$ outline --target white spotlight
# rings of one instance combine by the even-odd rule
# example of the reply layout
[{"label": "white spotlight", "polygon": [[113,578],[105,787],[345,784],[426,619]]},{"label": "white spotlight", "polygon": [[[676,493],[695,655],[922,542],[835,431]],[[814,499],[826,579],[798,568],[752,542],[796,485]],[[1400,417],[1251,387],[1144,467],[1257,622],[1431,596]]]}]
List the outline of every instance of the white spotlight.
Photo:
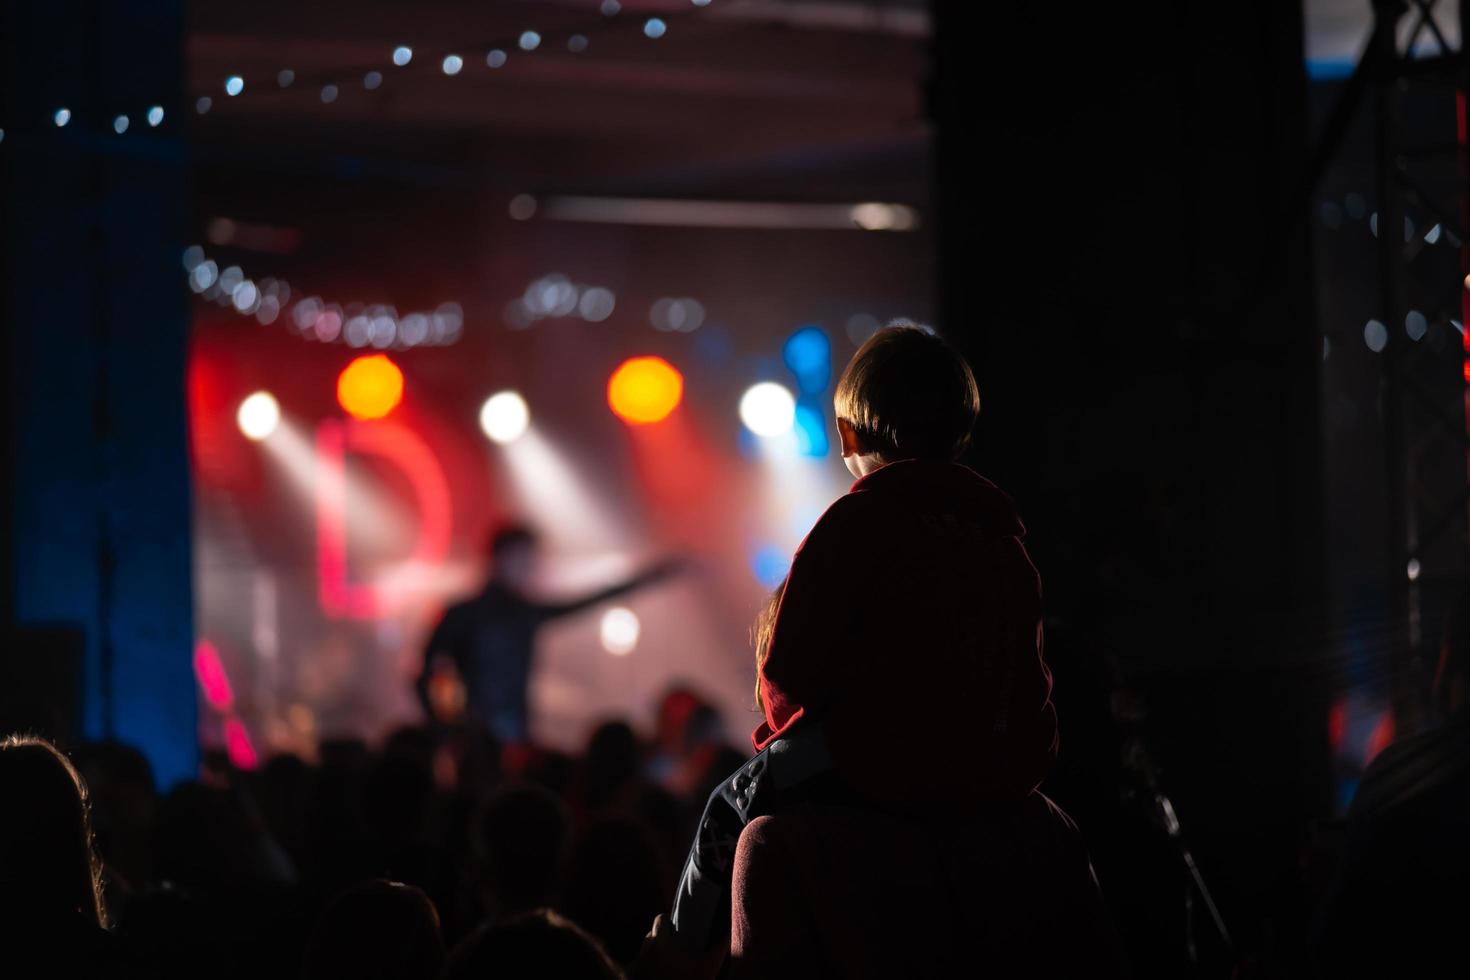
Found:
[{"label": "white spotlight", "polygon": [[237,412],[237,423],[242,433],[253,441],[261,441],[269,437],[276,429],[280,420],[280,409],[277,401],[269,392],[259,391],[252,394],[242,401]]},{"label": "white spotlight", "polygon": [[227,78],[224,85],[224,89],[229,96],[237,96],[243,92],[244,86],[244,81],[242,77],[236,75],[232,75]]},{"label": "white spotlight", "polygon": [[395,48],[392,53],[392,60],[395,65],[401,67],[408,65],[412,59],[413,53],[410,47],[401,45]]},{"label": "white spotlight", "polygon": [[741,398],[739,412],[742,422],[755,435],[763,437],[778,436],[791,430],[794,424],[795,410],[795,400],[790,391],[780,384],[773,382],[761,382],[749,388]]},{"label": "white spotlight", "polygon": [[146,118],[147,122],[150,127],[156,127],[161,124],[164,118],[165,112],[161,106],[155,105],[148,110]]},{"label": "white spotlight", "polygon": [[639,619],[631,610],[621,607],[610,608],[603,616],[600,625],[600,636],[603,647],[607,652],[616,656],[624,656],[635,650],[642,629]]},{"label": "white spotlight", "polygon": [[483,404],[479,418],[481,428],[488,438],[499,444],[509,444],[525,433],[529,423],[529,409],[523,397],[515,391],[502,391],[492,396]]},{"label": "white spotlight", "polygon": [[441,66],[443,73],[450,76],[456,75],[463,69],[463,59],[458,54],[449,54],[443,60]]}]

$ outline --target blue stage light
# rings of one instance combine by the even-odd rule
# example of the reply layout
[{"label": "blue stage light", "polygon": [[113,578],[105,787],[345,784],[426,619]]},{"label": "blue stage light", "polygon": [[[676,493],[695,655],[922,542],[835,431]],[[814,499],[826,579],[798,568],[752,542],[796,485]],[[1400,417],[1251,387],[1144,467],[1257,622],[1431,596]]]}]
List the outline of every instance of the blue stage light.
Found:
[{"label": "blue stage light", "polygon": [[783,347],[783,359],[786,365],[796,376],[800,391],[804,394],[819,394],[826,390],[831,378],[831,344],[825,332],[815,325],[809,325],[801,328],[790,336]]}]

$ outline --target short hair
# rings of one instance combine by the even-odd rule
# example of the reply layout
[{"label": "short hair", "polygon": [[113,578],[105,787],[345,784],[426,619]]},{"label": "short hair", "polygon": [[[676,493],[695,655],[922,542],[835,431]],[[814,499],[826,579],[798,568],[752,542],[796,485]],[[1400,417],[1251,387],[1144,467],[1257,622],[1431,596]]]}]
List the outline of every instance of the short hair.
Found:
[{"label": "short hair", "polygon": [[980,409],[980,397],[974,375],[963,357],[941,337],[913,322],[900,320],[877,332],[857,350],[838,383],[834,399],[837,416],[851,424],[868,451],[875,452],[888,461],[912,458],[954,460],[967,449]]},{"label": "short hair", "polygon": [[431,899],[420,888],[386,880],[373,880],[351,887],[336,896],[323,911],[308,941],[301,972],[305,980],[349,976],[370,980],[378,977],[399,980],[433,980],[439,976],[445,957],[439,916]]},{"label": "short hair", "polygon": [[457,945],[447,959],[443,975],[446,980],[477,980],[481,978],[545,976],[576,980],[622,980],[624,975],[597,941],[580,927],[553,911],[544,909],[512,917],[502,922],[482,925]]}]

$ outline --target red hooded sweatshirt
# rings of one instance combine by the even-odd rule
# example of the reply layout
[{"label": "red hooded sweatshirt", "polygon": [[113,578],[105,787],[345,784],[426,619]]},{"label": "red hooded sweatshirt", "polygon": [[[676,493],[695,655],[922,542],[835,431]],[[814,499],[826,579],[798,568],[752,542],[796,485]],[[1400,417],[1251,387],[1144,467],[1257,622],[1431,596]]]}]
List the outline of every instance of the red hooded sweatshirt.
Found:
[{"label": "red hooded sweatshirt", "polygon": [[1057,736],[1049,672],[1043,661],[1040,580],[1021,541],[1025,530],[1009,497],[967,467],[945,462],[909,460],[889,464],[859,480],[824,513],[797,551],[778,608],[769,653],[760,673],[766,720],[751,736],[759,751],[806,716],[821,719],[835,767],[849,785],[875,801],[899,804],[1021,799],[1039,784],[1056,758]]}]

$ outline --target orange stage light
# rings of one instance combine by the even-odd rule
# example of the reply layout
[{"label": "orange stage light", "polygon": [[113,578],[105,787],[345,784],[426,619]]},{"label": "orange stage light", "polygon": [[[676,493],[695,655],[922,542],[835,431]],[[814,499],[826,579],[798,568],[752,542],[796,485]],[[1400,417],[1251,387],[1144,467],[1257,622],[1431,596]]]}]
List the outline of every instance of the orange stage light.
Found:
[{"label": "orange stage light", "polygon": [[617,416],[632,425],[655,423],[664,419],[678,406],[682,398],[683,378],[679,371],[661,357],[643,356],[630,359],[619,366],[609,380],[607,391],[608,405]]},{"label": "orange stage light", "polygon": [[338,404],[352,417],[366,421],[385,417],[402,401],[404,386],[403,373],[385,354],[358,356],[340,374],[337,385]]}]

